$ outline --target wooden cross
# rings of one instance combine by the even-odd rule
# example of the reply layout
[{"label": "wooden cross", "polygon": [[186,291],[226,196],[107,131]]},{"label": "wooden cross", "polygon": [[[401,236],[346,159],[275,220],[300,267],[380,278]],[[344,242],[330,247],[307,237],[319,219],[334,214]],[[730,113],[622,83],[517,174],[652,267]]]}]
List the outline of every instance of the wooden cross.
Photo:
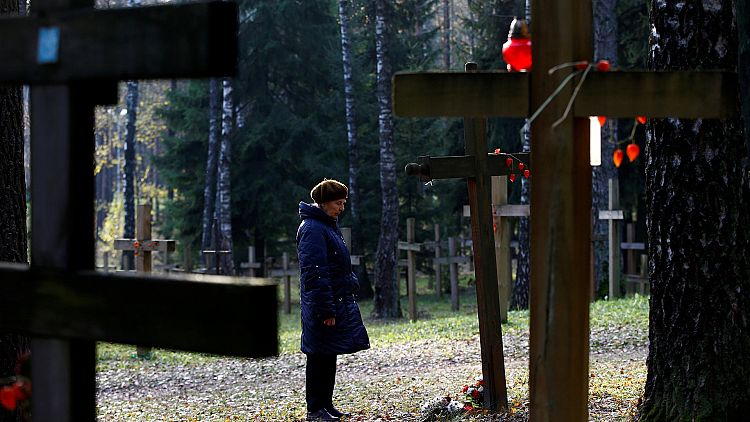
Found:
[{"label": "wooden cross", "polygon": [[[510,247],[510,224],[509,217],[529,217],[529,205],[507,204],[507,190],[508,176],[493,176],[491,180],[494,241],[495,241],[495,254],[497,270],[501,322],[507,322],[511,289],[512,273]],[[469,205],[465,205],[463,215],[469,218],[471,214]]]},{"label": "wooden cross", "polygon": [[35,421],[92,421],[96,420],[95,341],[108,341],[241,356],[271,356],[278,351],[276,296],[276,286],[262,280],[243,282],[215,277],[160,277],[94,272],[94,105],[117,102],[117,79],[229,76],[236,71],[237,9],[234,3],[220,2],[95,11],[92,0],[34,0],[32,17],[0,18],[0,38],[7,41],[0,48],[0,82],[31,84],[32,230],[31,267],[4,265],[0,267],[3,289],[0,299],[0,331],[31,335],[34,393],[32,411]]},{"label": "wooden cross", "polygon": [[285,313],[290,314],[291,312],[291,277],[295,276],[299,276],[299,268],[290,268],[290,261],[288,252],[284,252],[282,256],[282,269],[273,269],[269,271],[269,277],[281,277],[284,281],[284,309]]},{"label": "wooden cross", "polygon": [[619,221],[623,220],[623,212],[620,208],[619,201],[619,185],[612,179],[608,179],[609,195],[609,210],[599,210],[599,220],[608,220],[608,256],[609,262],[608,266],[609,270],[609,298],[614,299],[620,296],[620,274],[621,270],[620,263],[621,252],[620,247],[620,228]]},{"label": "wooden cross", "polygon": [[457,254],[456,237],[449,237],[447,243],[448,255],[444,257],[437,257],[433,260],[436,267],[443,265],[449,265],[449,277],[451,292],[451,306],[453,311],[458,311],[460,306],[459,301],[458,276],[458,264],[463,263],[468,263],[472,259],[467,256],[462,256]]},{"label": "wooden cross", "polygon": [[148,204],[138,205],[136,216],[137,225],[135,239],[115,239],[114,250],[130,251],[134,251],[136,267],[136,272],[152,272],[152,252],[160,252],[166,255],[176,250],[176,241],[170,240],[151,239],[152,234],[151,205]]},{"label": "wooden cross", "polygon": [[[166,259],[170,252],[174,252],[176,242],[173,240],[152,240],[152,231],[151,204],[142,204],[137,206],[136,219],[137,225],[135,239],[115,239],[115,249],[125,251],[133,251],[135,256],[136,272],[141,273],[152,273],[152,257],[151,255],[153,251],[164,253]],[[151,348],[146,346],[137,346],[136,353],[138,357],[147,358],[151,357]]]},{"label": "wooden cross", "polygon": [[[343,227],[340,229],[345,243],[348,249],[351,244],[352,229],[348,227]],[[351,249],[350,252],[350,261],[352,266],[361,265],[362,255],[351,255]]]},{"label": "wooden cross", "polygon": [[[591,169],[589,163],[589,116],[628,117],[728,118],[738,115],[736,73],[730,72],[591,72],[582,87],[567,118],[554,129],[552,123],[562,116],[575,88],[567,86],[534,121],[531,129],[534,167],[531,194],[531,219],[530,340],[530,416],[533,421],[561,420],[568,421],[587,421],[588,382],[591,221]],[[533,71],[524,73],[487,72],[483,73],[414,73],[396,74],[393,86],[395,115],[406,117],[466,117],[479,119],[490,116],[524,118],[536,111],[570,72],[562,71],[549,75],[547,70],[564,63],[592,59],[592,5],[590,1],[562,0],[552,3],[532,0]],[[489,204],[480,204],[481,218],[472,222],[472,231],[490,232]],[[453,177],[469,177],[469,193],[473,197],[471,175],[485,173],[477,166],[476,172],[463,172]],[[474,188],[489,199],[487,188],[477,176]],[[486,361],[490,358],[483,348],[483,371],[486,377],[491,368]],[[490,279],[477,273],[477,284],[494,284]],[[466,152],[480,161],[486,149]],[[493,391],[494,407],[507,405]],[[466,120],[466,131],[472,133],[471,119]],[[475,252],[483,248],[475,243]]]},{"label": "wooden cross", "polygon": [[422,251],[422,243],[416,243],[415,228],[415,218],[411,217],[406,219],[407,233],[407,241],[398,241],[398,250],[405,250],[407,253],[407,258],[404,262],[399,262],[399,266],[405,266],[407,269],[407,292],[409,305],[408,306],[410,318],[411,321],[417,321],[416,290],[416,253]]},{"label": "wooden cross", "polygon": [[[406,174],[419,175],[424,182],[435,179],[467,177],[471,215],[473,254],[474,258],[483,378],[485,382],[485,407],[492,409],[507,407],[507,393],[505,379],[499,298],[492,226],[491,191],[491,176],[515,174],[521,178],[523,173],[519,168],[519,163],[523,162],[526,169],[530,168],[528,154],[487,154],[486,118],[465,117],[464,122],[464,138],[466,155],[449,157],[419,157],[419,163],[411,163],[406,166]],[[393,86],[396,100],[394,106],[399,114],[399,96],[400,86]],[[466,72],[475,73],[477,69],[475,63],[470,63],[466,65]]]},{"label": "wooden cross", "polygon": [[636,273],[636,256],[635,251],[645,251],[646,247],[644,242],[635,242],[635,226],[632,222],[626,225],[626,241],[621,243],[621,250],[626,250],[626,262],[627,262],[625,275],[626,287],[626,293],[631,294],[637,287],[637,292],[643,295],[647,293],[648,284],[647,269],[647,255],[643,254],[640,255],[640,272]]},{"label": "wooden cross", "polygon": [[254,277],[256,271],[262,267],[262,263],[256,261],[256,255],[254,246],[248,246],[248,261],[240,264],[241,269],[247,269],[249,277]]}]

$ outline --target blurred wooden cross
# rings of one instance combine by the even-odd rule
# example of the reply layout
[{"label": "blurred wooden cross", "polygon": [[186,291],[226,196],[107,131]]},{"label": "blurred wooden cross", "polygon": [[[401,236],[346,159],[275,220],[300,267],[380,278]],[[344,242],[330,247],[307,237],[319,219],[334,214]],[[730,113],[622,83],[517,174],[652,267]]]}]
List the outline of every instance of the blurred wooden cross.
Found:
[{"label": "blurred wooden cross", "polygon": [[235,73],[238,28],[236,3],[221,1],[130,9],[96,10],[92,0],[34,0],[31,17],[5,17],[0,20],[0,81],[4,84],[29,84],[31,93],[32,226],[31,268],[3,265],[0,269],[3,287],[0,297],[0,331],[32,335],[33,420],[37,421],[96,421],[95,341],[109,341],[241,356],[271,356],[278,351],[276,286],[261,280],[247,283],[215,277],[190,276],[169,278],[140,275],[97,274],[94,270],[94,105],[116,103],[118,79],[230,76]]},{"label": "blurred wooden cross", "polygon": [[[532,124],[533,187],[531,191],[530,368],[530,416],[533,421],[586,421],[588,413],[588,378],[591,221],[591,171],[589,156],[589,116],[630,117],[728,118],[738,115],[738,81],[735,72],[591,72],[582,87],[567,118],[554,129],[552,123],[562,116],[573,93],[573,85],[566,86]],[[404,117],[464,117],[466,152],[463,162],[475,164],[451,172],[451,177],[468,179],[474,239],[474,249],[479,301],[483,372],[488,389],[484,400],[491,409],[506,408],[505,386],[500,377],[503,366],[499,337],[499,318],[496,313],[495,267],[490,240],[492,229],[489,177],[494,165],[485,159],[487,147],[483,142],[486,117],[528,117],[543,104],[568,74],[560,71],[550,75],[546,72],[559,64],[592,59],[592,5],[590,1],[562,0],[554,3],[554,7],[540,0],[533,0],[531,5],[533,28],[533,71],[526,73],[485,72],[473,73],[405,73],[394,76],[394,114]],[[431,157],[430,171],[433,175],[448,170],[436,164],[439,157]],[[481,306],[493,314],[482,317]]]}]

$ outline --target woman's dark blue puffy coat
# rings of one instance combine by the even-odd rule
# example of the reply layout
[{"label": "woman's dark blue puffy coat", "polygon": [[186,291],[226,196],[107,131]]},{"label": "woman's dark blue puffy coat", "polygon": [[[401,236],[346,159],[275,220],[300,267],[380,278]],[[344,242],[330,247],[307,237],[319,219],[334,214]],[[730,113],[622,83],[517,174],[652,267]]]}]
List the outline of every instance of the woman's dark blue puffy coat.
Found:
[{"label": "woman's dark blue puffy coat", "polygon": [[[302,327],[301,348],[302,352],[308,354],[343,354],[352,353],[369,348],[369,338],[363,323],[359,309],[354,296],[359,290],[358,280],[351,270],[350,255],[336,221],[319,208],[300,201],[299,210],[301,221],[296,238],[300,271],[300,286]],[[323,320],[335,317],[335,325],[330,327],[323,324]]]}]

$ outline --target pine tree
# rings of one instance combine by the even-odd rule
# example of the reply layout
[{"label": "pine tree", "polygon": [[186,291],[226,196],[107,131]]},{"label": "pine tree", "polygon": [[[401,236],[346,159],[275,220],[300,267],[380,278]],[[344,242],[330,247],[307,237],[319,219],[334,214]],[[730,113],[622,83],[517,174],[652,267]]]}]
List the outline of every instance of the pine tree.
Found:
[{"label": "pine tree", "polygon": [[[26,214],[26,196],[24,166],[23,112],[22,91],[21,86],[2,86],[0,90],[0,138],[0,229],[4,236],[0,237],[0,261],[5,262],[27,263]],[[15,376],[15,366],[19,356],[28,351],[28,338],[16,334],[2,333],[0,337],[0,379]],[[18,3],[14,0],[0,0],[0,16],[18,14]],[[0,421],[17,421],[19,415],[15,412],[11,413],[0,407]]]},{"label": "pine tree", "polygon": [[[647,216],[651,291],[649,325],[648,373],[640,421],[694,420],[698,421],[745,420],[750,410],[750,325],[750,240],[747,229],[750,224],[750,168],[739,119],[709,120],[658,119],[650,121],[646,153]],[[738,43],[734,2],[692,2],[686,3],[651,1],[651,66],[656,70],[719,69],[736,70],[738,62]]]}]

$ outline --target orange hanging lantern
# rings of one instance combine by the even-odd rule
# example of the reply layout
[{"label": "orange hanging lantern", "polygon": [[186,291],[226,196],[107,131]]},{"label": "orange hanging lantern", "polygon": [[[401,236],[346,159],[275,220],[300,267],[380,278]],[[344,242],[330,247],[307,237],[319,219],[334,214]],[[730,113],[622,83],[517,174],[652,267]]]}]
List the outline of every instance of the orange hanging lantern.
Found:
[{"label": "orange hanging lantern", "polygon": [[614,152],[613,157],[613,161],[616,167],[619,168],[623,160],[624,156],[624,154],[622,150],[618,148]]},{"label": "orange hanging lantern", "polygon": [[638,156],[640,152],[640,149],[638,145],[634,143],[632,143],[628,145],[626,149],[626,153],[628,157],[630,162],[633,162]]},{"label": "orange hanging lantern", "polygon": [[503,59],[507,64],[507,69],[509,72],[518,71],[527,71],[531,69],[532,62],[531,45],[531,41],[527,23],[522,19],[514,18],[510,26],[510,30],[508,36],[508,40],[502,45],[502,55]]},{"label": "orange hanging lantern", "polygon": [[647,118],[644,116],[638,116],[637,115],[636,120],[639,124],[643,125],[647,122]]},{"label": "orange hanging lantern", "polygon": [[600,126],[604,126],[604,125],[606,122],[606,117],[604,116],[597,116],[597,118],[599,122]]}]

